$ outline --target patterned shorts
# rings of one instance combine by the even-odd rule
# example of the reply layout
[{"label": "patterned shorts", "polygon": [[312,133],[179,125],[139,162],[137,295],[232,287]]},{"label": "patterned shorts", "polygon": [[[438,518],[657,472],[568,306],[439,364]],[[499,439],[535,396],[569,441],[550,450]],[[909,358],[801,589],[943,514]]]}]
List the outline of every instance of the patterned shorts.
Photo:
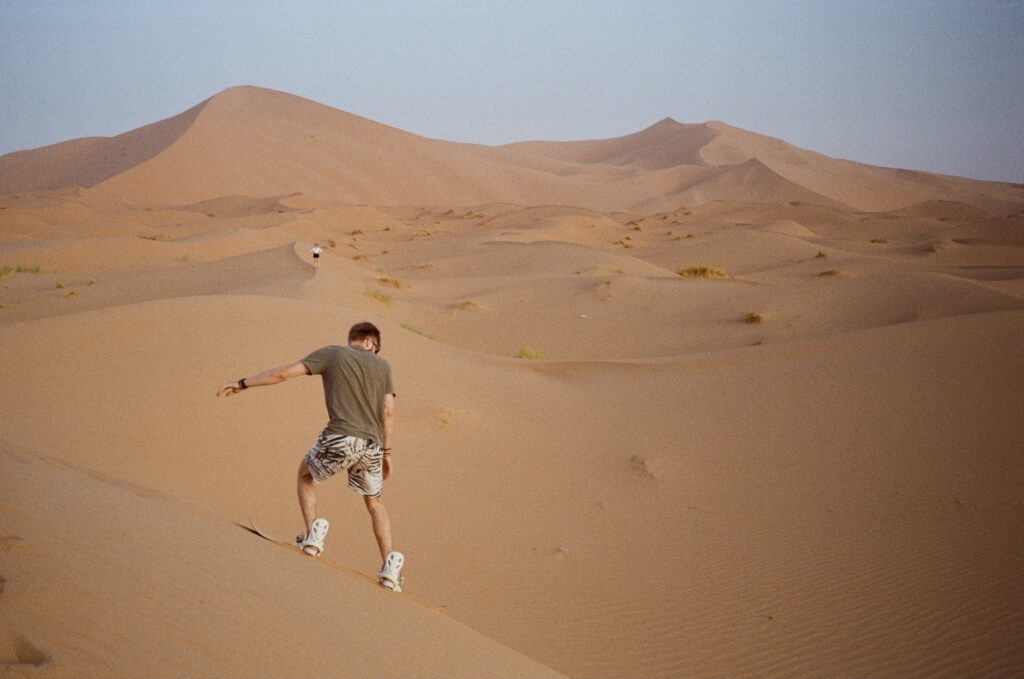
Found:
[{"label": "patterned shorts", "polygon": [[352,436],[344,436],[324,430],[319,436],[316,442],[304,456],[304,460],[314,480],[318,482],[324,482],[340,470],[345,469],[348,474],[348,484],[351,489],[364,496],[379,497],[383,486],[382,469],[383,451],[379,445],[370,441]]}]

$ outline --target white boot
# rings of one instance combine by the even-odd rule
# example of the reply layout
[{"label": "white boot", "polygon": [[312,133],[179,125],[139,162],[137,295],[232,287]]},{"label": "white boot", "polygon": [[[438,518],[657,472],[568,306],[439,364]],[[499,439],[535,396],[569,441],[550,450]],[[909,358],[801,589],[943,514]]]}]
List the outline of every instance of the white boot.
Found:
[{"label": "white boot", "polygon": [[324,541],[329,529],[329,523],[326,519],[318,518],[312,522],[309,532],[300,546],[306,554],[315,557],[320,555],[324,549]]},{"label": "white boot", "polygon": [[402,592],[401,586],[404,580],[401,571],[404,565],[404,557],[402,553],[396,551],[392,551],[386,556],[384,564],[378,576],[378,581],[381,586],[387,589],[397,592]]}]

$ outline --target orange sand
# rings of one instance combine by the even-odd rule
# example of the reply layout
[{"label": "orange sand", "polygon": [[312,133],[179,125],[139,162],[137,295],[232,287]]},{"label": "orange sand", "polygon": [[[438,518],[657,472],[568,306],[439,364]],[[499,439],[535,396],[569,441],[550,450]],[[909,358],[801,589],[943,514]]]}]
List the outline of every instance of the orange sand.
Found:
[{"label": "orange sand", "polygon": [[[1024,674],[1024,462],[1024,187],[839,161],[717,122],[687,126],[668,119],[635,134],[612,140],[478,146],[425,139],[279,92],[234,87],[174,118],[112,138],[79,140],[0,157],[0,266],[13,269],[0,279],[0,662],[11,677],[214,676],[1004,677]],[[322,487],[320,512],[333,521],[325,563],[289,553],[240,529],[250,519],[283,538],[299,530],[293,470],[325,419],[319,383],[306,377],[218,402],[211,396],[219,384],[343,340],[349,324],[368,319],[380,325],[399,394],[396,472],[384,492],[407,563],[407,593],[391,595],[372,584],[379,559],[361,503],[339,482]],[[721,276],[683,278],[678,270],[715,266]],[[313,240],[327,248],[318,272],[308,262]]]}]

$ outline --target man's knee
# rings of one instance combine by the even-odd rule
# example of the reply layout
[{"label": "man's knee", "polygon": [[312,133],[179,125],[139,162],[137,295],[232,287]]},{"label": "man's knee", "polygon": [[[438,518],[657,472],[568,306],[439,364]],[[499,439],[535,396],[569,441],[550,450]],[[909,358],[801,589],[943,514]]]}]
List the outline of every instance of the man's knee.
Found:
[{"label": "man's knee", "polygon": [[297,473],[297,475],[300,480],[306,477],[313,477],[306,463],[305,457],[300,462]]},{"label": "man's knee", "polygon": [[383,508],[383,502],[381,496],[377,496],[373,497],[369,496],[364,496],[364,500],[367,510],[372,513],[380,508]]}]

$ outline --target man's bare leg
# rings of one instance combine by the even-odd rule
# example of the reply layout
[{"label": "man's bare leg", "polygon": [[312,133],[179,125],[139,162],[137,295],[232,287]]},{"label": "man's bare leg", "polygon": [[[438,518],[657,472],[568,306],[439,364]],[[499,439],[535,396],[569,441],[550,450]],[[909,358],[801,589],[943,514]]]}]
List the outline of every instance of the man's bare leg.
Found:
[{"label": "man's bare leg", "polygon": [[380,497],[370,497],[364,496],[364,501],[367,509],[371,517],[373,529],[382,558],[382,562],[392,550],[391,528],[388,513]]},{"label": "man's bare leg", "polygon": [[306,529],[305,534],[309,535],[310,526],[316,517],[316,505],[317,501],[315,487],[313,478],[304,459],[300,463],[297,478],[297,492],[298,500],[305,524]]}]

